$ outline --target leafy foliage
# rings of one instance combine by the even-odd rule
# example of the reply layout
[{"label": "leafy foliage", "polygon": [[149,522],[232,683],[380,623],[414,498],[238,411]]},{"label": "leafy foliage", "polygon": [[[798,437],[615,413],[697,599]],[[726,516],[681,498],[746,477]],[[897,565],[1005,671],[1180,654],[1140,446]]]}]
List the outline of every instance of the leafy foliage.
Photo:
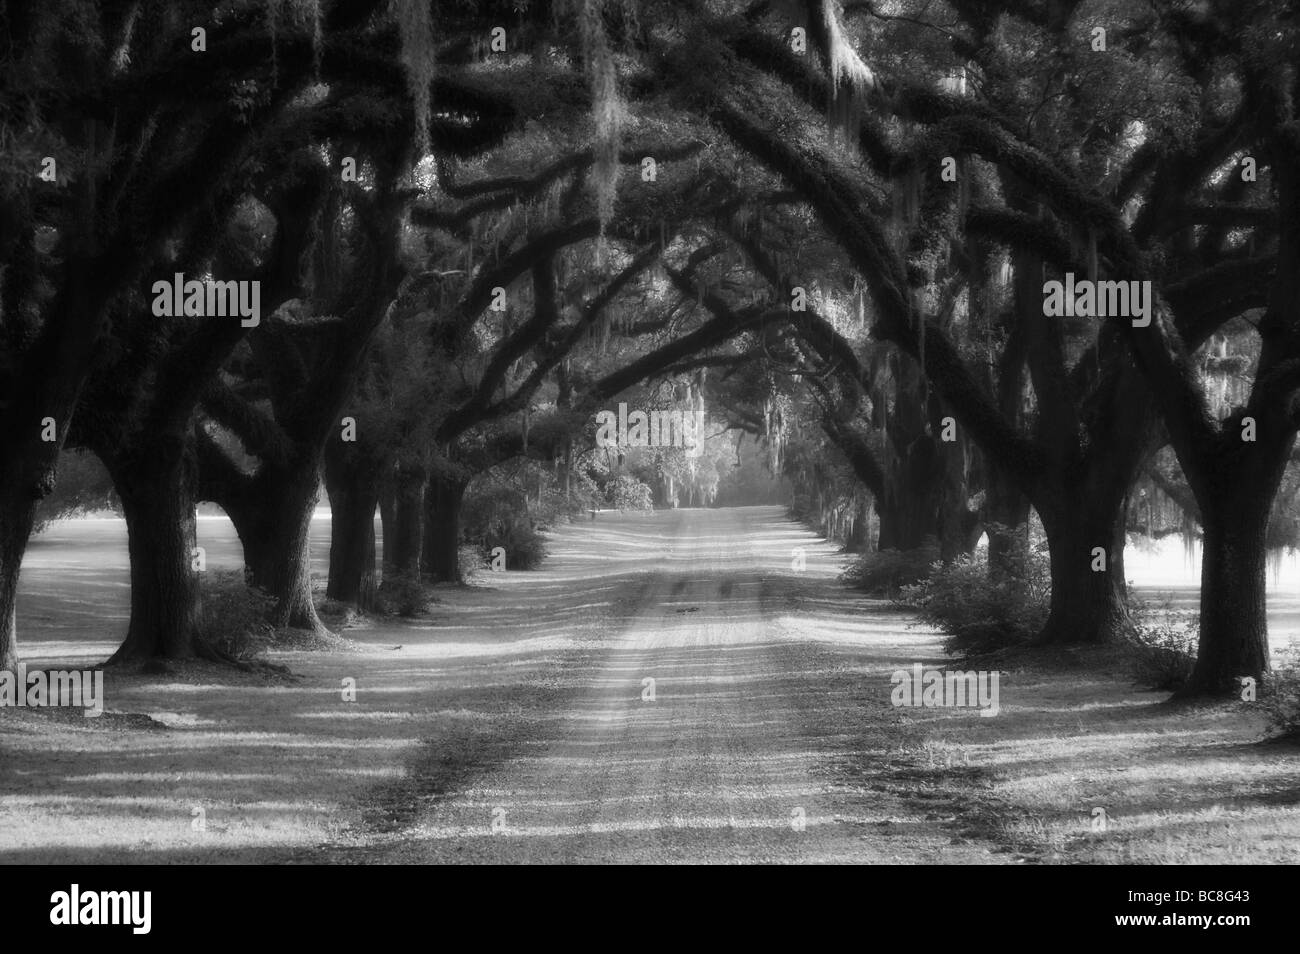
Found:
[{"label": "leafy foliage", "polygon": [[936,543],[930,542],[925,546],[911,550],[898,550],[890,549],[862,554],[850,563],[841,574],[841,581],[863,590],[870,595],[891,598],[898,596],[903,588],[924,578],[938,559],[938,549]]},{"label": "leafy foliage", "polygon": [[213,570],[205,574],[201,618],[198,639],[219,657],[247,662],[265,650],[272,642],[275,630],[267,621],[276,601],[274,597],[261,589],[247,584],[240,570]]},{"label": "leafy foliage", "polygon": [[1173,610],[1171,597],[1166,596],[1158,603],[1135,601],[1129,610],[1135,625],[1128,639],[1132,648],[1132,672],[1139,685],[1158,691],[1173,691],[1181,688],[1191,674],[1195,663],[1200,621],[1195,613]]},{"label": "leafy foliage", "polygon": [[1278,668],[1269,680],[1262,702],[1269,721],[1270,737],[1277,741],[1300,741],[1300,654],[1293,649],[1287,662]]},{"label": "leafy foliage", "polygon": [[618,510],[628,510],[649,511],[653,510],[653,495],[650,487],[634,477],[627,475],[620,475],[608,484],[606,492],[610,505]]},{"label": "leafy foliage", "polygon": [[467,491],[463,509],[465,539],[480,555],[479,564],[485,563],[494,547],[505,548],[507,569],[530,570],[539,567],[547,555],[545,539],[536,526],[525,491],[510,483],[485,481]]},{"label": "leafy foliage", "polygon": [[417,573],[397,571],[389,574],[384,580],[380,592],[380,603],[385,612],[407,617],[415,617],[426,613],[435,599],[430,585],[421,580]]},{"label": "leafy foliage", "polygon": [[53,492],[41,501],[38,508],[36,532],[43,530],[53,521],[104,510],[120,512],[120,505],[107,471],[94,455],[86,451],[64,451],[59,458],[58,479]]},{"label": "leafy foliage", "polygon": [[917,583],[903,587],[899,599],[902,604],[915,610],[923,621],[949,635],[944,647],[950,652],[978,653],[1026,643],[1037,635],[1046,622],[1050,606],[1050,563],[1045,540],[1033,543],[1021,542],[1009,556],[1001,572],[991,575],[986,550],[978,550],[972,555],[960,557],[948,564],[937,561],[931,566],[929,576]]}]

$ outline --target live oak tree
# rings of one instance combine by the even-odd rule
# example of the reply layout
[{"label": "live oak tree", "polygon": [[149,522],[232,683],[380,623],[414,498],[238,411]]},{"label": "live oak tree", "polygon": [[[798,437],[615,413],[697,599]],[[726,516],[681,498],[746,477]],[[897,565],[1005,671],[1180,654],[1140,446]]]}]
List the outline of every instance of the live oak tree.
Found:
[{"label": "live oak tree", "polygon": [[[16,665],[14,594],[36,503],[53,485],[58,454],[68,436],[75,409],[95,360],[115,334],[111,319],[165,256],[163,248],[223,219],[219,206],[236,188],[255,141],[300,84],[292,61],[312,63],[311,40],[284,43],[285,83],[251,98],[246,83],[268,67],[265,9],[260,3],[237,6],[217,23],[209,6],[185,3],[163,9],[72,2],[50,6],[10,2],[0,10],[11,55],[4,57],[3,140],[5,144],[0,254],[3,261],[3,374],[0,423],[4,452],[0,470],[0,668]],[[373,12],[375,3],[337,3],[321,20],[318,39],[344,37]],[[191,30],[202,25],[210,53],[199,49]],[[229,53],[218,72],[204,58]]]},{"label": "live oak tree", "polygon": [[[420,1],[265,4],[102,9],[70,0],[51,13],[11,2],[0,9],[19,52],[4,60],[0,289],[0,667],[14,665],[13,595],[34,509],[66,441],[95,447],[112,471],[132,529],[133,615],[124,656],[189,653],[199,587],[180,567],[193,542],[193,499],[217,498],[236,522],[254,578],[280,596],[276,620],[315,626],[304,541],[322,470],[338,513],[330,595],[366,606],[373,596],[375,499],[385,512],[386,557],[396,569],[455,579],[460,499],[473,476],[525,454],[571,466],[597,408],[647,381],[695,379],[729,425],[763,436],[780,469],[817,495],[823,524],[860,540],[867,489],[879,515],[879,546],[913,546],[935,536],[946,558],[968,550],[981,527],[1025,525],[1031,504],[1049,535],[1053,588],[1046,642],[1104,642],[1127,628],[1122,551],[1133,488],[1157,480],[1203,523],[1202,640],[1191,692],[1222,692],[1269,669],[1262,580],[1275,498],[1293,452],[1300,362],[1300,226],[1295,18],[1280,0],[1183,4],[921,2],[582,2],[433,5]],[[265,282],[263,324],[250,330],[208,319],[152,323],[141,291],[156,272],[174,269]],[[1150,282],[1150,322],[1046,315],[1045,281]],[[1227,402],[1206,400],[1204,346],[1226,327],[1249,389]],[[253,207],[265,240],[242,258],[216,241]],[[1186,479],[1151,461],[1168,442]],[[507,29],[504,51],[483,41],[494,26]],[[792,308],[795,287],[814,293],[810,308]],[[193,25],[205,26],[206,51],[188,43]],[[991,573],[1007,542],[991,533]],[[512,310],[489,308],[501,288]]]},{"label": "live oak tree", "polygon": [[[1054,588],[1048,639],[1105,639],[1123,625],[1119,549],[1123,497],[1148,441],[1147,380],[1134,374],[1118,328],[1104,328],[1093,341],[1076,339],[1070,365],[1060,327],[1029,327],[1039,344],[1027,350],[1036,402],[1054,417],[1029,440],[1008,422],[924,303],[934,299],[945,269],[969,283],[946,221],[982,234],[1007,248],[1037,254],[1053,267],[1088,275],[1095,264],[1129,279],[1148,276],[1112,249],[1124,201],[1139,195],[1164,223],[1194,213],[1167,187],[1148,199],[1156,185],[1143,176],[1155,154],[1182,149],[1199,168],[1212,168],[1230,158],[1242,122],[1233,112],[1222,117],[1208,99],[1197,116],[1184,92],[1191,72],[1179,59],[1177,17],[1126,24],[1119,37],[1133,43],[1147,25],[1159,28],[1161,43],[1142,50],[1144,57],[1169,63],[1178,81],[1148,97],[1143,109],[1163,109],[1177,121],[1151,113],[1143,149],[1134,151],[1123,123],[1092,123],[1086,155],[1052,154],[1067,137],[1043,140],[1008,119],[1026,98],[989,57],[1008,51],[988,42],[993,24],[971,5],[953,4],[969,33],[951,44],[963,59],[976,62],[991,103],[904,76],[872,71],[847,41],[833,4],[809,4],[805,12],[824,73],[791,55],[773,24],[757,30],[751,19],[715,17],[693,34],[721,42],[723,49],[698,40],[688,56],[710,64],[693,88],[703,107],[738,143],[808,199],[869,284],[878,314],[874,333],[911,352],[974,439],[1009,472],[1040,512],[1053,540]],[[1204,262],[1175,262],[1154,281],[1179,304],[1187,334],[1201,337],[1248,306],[1252,297],[1231,287],[1206,298],[1212,277]],[[882,204],[870,180],[861,181],[826,138],[792,119],[802,102],[818,108],[843,103],[844,93],[860,97],[851,140],[880,183],[904,192],[902,247],[896,217]],[[1026,12],[1023,22],[1070,69],[1077,27],[1064,7],[1044,16]],[[946,154],[968,162],[973,193],[944,187],[938,158]],[[1026,184],[1038,203],[1037,216],[1027,216],[1009,199],[1008,182]],[[1085,114],[1079,97],[1064,96],[1057,133]],[[1099,575],[1089,565],[1098,545],[1108,557]],[[1020,296],[1026,319],[1033,299],[1024,280]],[[1060,171],[1068,166],[1083,174],[1082,186]],[[1212,276],[1240,280],[1246,266]],[[1120,201],[1102,192],[1118,182]],[[1033,262],[1021,262],[1021,279],[1028,279]],[[790,83],[787,94],[764,76]],[[888,133],[891,128],[911,131],[905,140]],[[1120,108],[1131,84],[1115,97]],[[1135,231],[1151,226],[1139,217]]]},{"label": "live oak tree", "polygon": [[[132,581],[131,614],[127,635],[115,658],[186,657],[204,645],[195,641],[199,612],[202,561],[196,548],[195,507],[198,488],[194,439],[195,413],[201,397],[216,377],[224,360],[247,332],[240,315],[159,318],[152,313],[150,296],[130,295],[115,318],[113,343],[101,352],[74,419],[70,442],[91,447],[109,470],[127,524]],[[159,273],[197,276],[210,270],[218,281],[259,281],[261,305],[270,313],[297,291],[296,278],[313,204],[311,184],[296,183],[267,201],[280,212],[274,217],[266,205],[249,203],[232,212],[226,229],[207,228],[186,245],[177,261],[159,263]]]},{"label": "live oak tree", "polygon": [[[1294,445],[1300,361],[1300,138],[1298,134],[1296,54],[1300,40],[1293,14],[1282,4],[1257,3],[1234,7],[1216,5],[1208,17],[1188,17],[1182,24],[1190,58],[1213,48],[1224,71],[1217,109],[1224,114],[1248,117],[1229,144],[1238,148],[1219,162],[1194,161],[1200,157],[1167,163],[1149,173],[1158,197],[1189,189],[1200,202],[1178,226],[1184,237],[1191,222],[1207,221],[1220,227],[1183,239],[1186,252],[1233,262],[1257,258],[1261,250],[1271,258],[1272,276],[1264,269],[1252,305],[1263,308],[1255,324],[1261,344],[1248,400],[1223,417],[1214,413],[1204,393],[1202,373],[1192,356],[1199,341],[1182,330],[1177,302],[1162,308],[1150,328],[1125,332],[1136,357],[1155,388],[1170,439],[1198,505],[1204,530],[1199,651],[1187,693],[1231,693],[1243,677],[1260,677],[1269,670],[1265,590],[1267,535],[1272,505]],[[1241,193],[1266,189],[1276,207],[1274,219]],[[1249,164],[1267,170],[1257,176],[1244,175],[1242,153],[1251,145]],[[1137,251],[1116,241],[1117,251],[1138,266]],[[1253,191],[1238,184],[1254,180]]]},{"label": "live oak tree", "polygon": [[200,459],[205,498],[216,500],[230,516],[240,536],[251,580],[276,597],[275,624],[323,630],[311,594],[307,533],[317,500],[325,442],[343,425],[344,409],[364,362],[370,340],[392,304],[407,268],[401,249],[403,225],[401,208],[410,198],[399,185],[401,152],[375,162],[373,190],[339,188],[317,235],[309,297],[290,302],[249,336],[249,351],[227,369],[232,373],[205,392],[202,405],[213,420],[231,430],[259,461],[253,474],[245,474],[206,437]]}]

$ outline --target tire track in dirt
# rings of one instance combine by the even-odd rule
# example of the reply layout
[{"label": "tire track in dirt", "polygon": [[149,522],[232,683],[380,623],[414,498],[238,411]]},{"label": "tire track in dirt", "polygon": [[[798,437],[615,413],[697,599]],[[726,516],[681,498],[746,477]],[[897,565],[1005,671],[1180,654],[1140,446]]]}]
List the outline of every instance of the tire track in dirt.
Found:
[{"label": "tire track in dirt", "polygon": [[[938,821],[923,818],[891,793],[842,782],[844,764],[897,766],[886,757],[889,713],[870,710],[879,678],[865,679],[827,640],[793,631],[766,594],[774,574],[788,575],[789,534],[801,532],[772,508],[672,511],[639,526],[649,552],[658,553],[642,586],[615,601],[627,610],[590,651],[566,660],[563,691],[529,706],[540,718],[504,727],[508,739],[488,744],[484,759],[463,761],[459,775],[440,771],[436,749],[410,766],[412,777],[393,800],[416,796],[419,810],[402,810],[403,830],[366,851],[366,860],[410,862],[676,862],[931,861],[953,839]],[[980,847],[957,851],[980,861],[994,860]],[[781,585],[800,593],[804,581],[785,579]],[[870,738],[874,752],[854,748]]]}]

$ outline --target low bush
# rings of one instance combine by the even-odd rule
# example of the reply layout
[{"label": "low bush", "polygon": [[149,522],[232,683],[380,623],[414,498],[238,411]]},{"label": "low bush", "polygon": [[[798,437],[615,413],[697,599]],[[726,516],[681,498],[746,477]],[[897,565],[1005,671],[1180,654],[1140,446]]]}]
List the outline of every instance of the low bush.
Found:
[{"label": "low bush", "polygon": [[608,501],[613,508],[621,510],[653,511],[653,494],[651,488],[640,480],[625,474],[619,476],[608,484],[606,490]]},{"label": "low bush", "polygon": [[1262,698],[1264,710],[1267,715],[1270,740],[1300,742],[1300,653],[1293,649],[1283,664],[1278,667],[1266,683],[1266,692]]},{"label": "low bush", "polygon": [[276,602],[275,598],[264,590],[247,584],[242,570],[211,570],[203,575],[202,604],[198,637],[201,654],[243,663],[252,660],[272,643],[276,632],[268,620]]},{"label": "low bush", "polygon": [[486,564],[494,547],[503,547],[506,552],[506,568],[514,570],[532,570],[541,565],[548,553],[545,538],[539,530],[530,510],[529,501],[521,490],[503,483],[485,483],[467,492],[462,511],[462,527],[466,544],[473,547],[479,555],[476,563]]},{"label": "low bush", "polygon": [[505,551],[506,568],[510,570],[530,570],[538,568],[548,555],[548,551],[545,537],[529,523],[522,521],[515,521],[505,526],[493,545],[503,547]]},{"label": "low bush", "polygon": [[528,511],[528,501],[521,490],[506,483],[490,480],[474,481],[465,493],[460,515],[462,536],[466,542],[478,546],[491,547],[488,541],[500,535],[505,526],[520,519],[520,515],[526,515]]},{"label": "low bush", "polygon": [[1154,602],[1131,601],[1129,611],[1134,625],[1127,638],[1131,648],[1131,672],[1138,685],[1157,691],[1176,691],[1190,678],[1194,666],[1199,635],[1199,619],[1196,613],[1174,610],[1170,596],[1165,596]]},{"label": "low bush", "polygon": [[407,617],[414,617],[426,613],[435,601],[431,585],[421,580],[418,574],[394,571],[385,576],[379,590],[379,604],[382,612]]},{"label": "low bush", "polygon": [[902,587],[898,600],[900,604],[915,611],[923,621],[946,634],[945,649],[951,653],[976,654],[1030,642],[1041,630],[1049,614],[1051,589],[1050,566],[1045,540],[1032,544],[1021,541],[1007,557],[1002,572],[991,577],[985,549],[946,564],[938,560],[931,564],[928,576],[916,583]]},{"label": "low bush", "polygon": [[938,546],[931,543],[913,550],[885,550],[862,554],[848,564],[841,575],[842,581],[871,595],[889,598],[897,597],[903,587],[925,578],[938,558]]}]

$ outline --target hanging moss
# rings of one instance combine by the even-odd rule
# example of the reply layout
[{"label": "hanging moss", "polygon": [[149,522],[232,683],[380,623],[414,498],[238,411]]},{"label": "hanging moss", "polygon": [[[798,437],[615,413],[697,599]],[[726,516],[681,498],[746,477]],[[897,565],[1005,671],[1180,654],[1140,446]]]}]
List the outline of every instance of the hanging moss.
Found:
[{"label": "hanging moss", "polygon": [[405,72],[415,114],[415,141],[422,154],[430,152],[429,127],[428,123],[431,107],[431,86],[435,73],[435,49],[428,0],[392,0],[401,39],[401,62]]},{"label": "hanging moss", "polygon": [[[602,240],[605,227],[612,218],[620,169],[618,158],[625,109],[618,91],[615,59],[604,24],[604,12],[607,0],[578,0],[581,4],[579,12],[579,29],[592,96],[592,116],[595,128],[593,180]],[[625,15],[632,4],[627,0],[619,0]]]},{"label": "hanging moss", "polygon": [[822,15],[826,26],[828,43],[830,77],[833,91],[845,85],[856,94],[864,94],[875,86],[875,79],[872,71],[858,55],[845,35],[832,0],[822,0]]}]

